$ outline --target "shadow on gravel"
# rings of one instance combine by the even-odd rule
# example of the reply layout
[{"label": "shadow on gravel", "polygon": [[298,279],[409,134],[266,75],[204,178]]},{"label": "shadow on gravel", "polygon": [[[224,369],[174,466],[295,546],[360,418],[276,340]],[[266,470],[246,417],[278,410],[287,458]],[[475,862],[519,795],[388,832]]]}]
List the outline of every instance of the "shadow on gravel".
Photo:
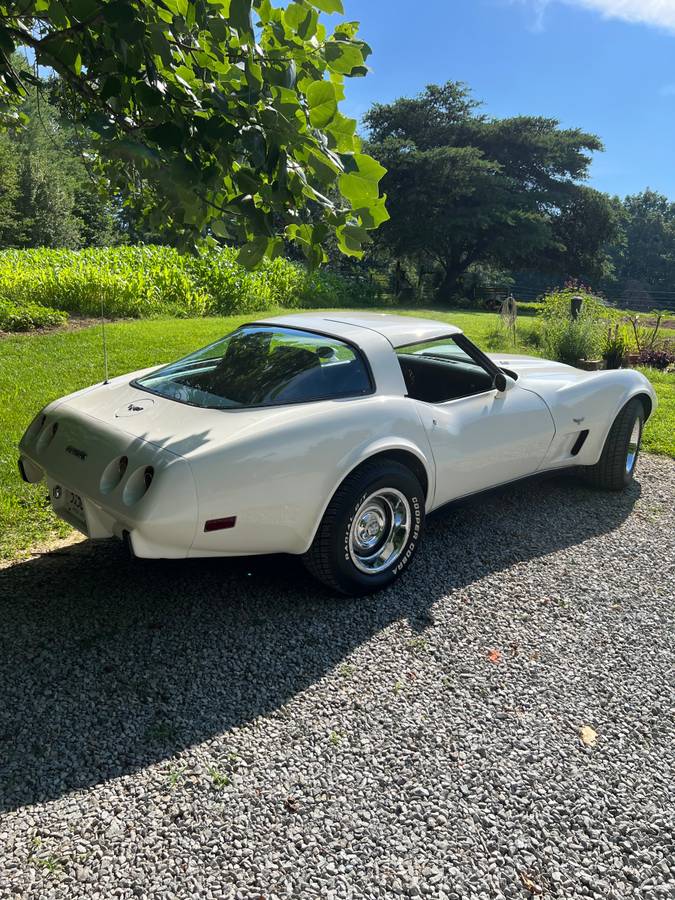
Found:
[{"label": "shadow on gravel", "polygon": [[415,630],[425,629],[436,601],[516,563],[539,558],[616,529],[629,515],[640,494],[639,483],[621,495],[597,494],[563,478],[511,489],[491,499],[456,508],[430,522],[424,547],[408,577],[377,597],[358,601],[333,598],[307,576],[298,560],[290,558],[141,563],[127,559],[120,544],[79,545],[0,571],[0,812],[54,798],[133,771],[276,710],[341,662],[352,650],[391,623],[406,618]]}]

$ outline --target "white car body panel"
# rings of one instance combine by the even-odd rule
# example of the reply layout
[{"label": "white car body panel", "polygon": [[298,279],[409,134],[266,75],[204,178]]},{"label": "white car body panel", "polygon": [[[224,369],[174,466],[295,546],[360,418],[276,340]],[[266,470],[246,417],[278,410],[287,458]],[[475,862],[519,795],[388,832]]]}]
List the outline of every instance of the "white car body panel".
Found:
[{"label": "white car body panel", "polygon": [[[503,393],[493,390],[439,404],[410,399],[394,348],[460,334],[460,330],[433,320],[354,313],[307,314],[262,319],[259,323],[318,332],[357,346],[370,365],[376,389],[371,395],[262,408],[214,409],[195,407],[148,392],[130,383],[158,366],[90,387],[50,404],[28,429],[20,444],[22,466],[29,482],[46,478],[55,512],[94,539],[127,536],[136,556],[174,558],[307,552],[329,502],[346,476],[366,460],[383,453],[407,453],[427,482],[427,512],[455,499],[542,471],[597,462],[614,418],[630,398],[642,394],[655,408],[656,396],[647,379],[632,370],[590,373],[535,358],[495,354],[490,359],[516,375]],[[121,483],[108,490],[105,472],[122,455],[128,456],[129,465]],[[151,487],[139,501],[131,490],[147,466],[155,470]],[[205,522],[236,516],[236,527],[206,533]],[[570,453],[582,430],[590,433],[577,458]],[[49,441],[54,423],[59,428]]]},{"label": "white car body panel", "polygon": [[433,505],[439,506],[458,498],[533,474],[540,468],[555,435],[554,423],[548,408],[539,396],[513,383],[505,393],[493,391],[450,401],[444,404],[432,404],[415,401],[423,423],[429,436],[436,465],[437,485]]},{"label": "white car body panel", "polygon": [[504,354],[490,354],[498,366],[518,372],[518,385],[537,393],[549,408],[555,424],[556,434],[544,461],[543,469],[569,466],[569,451],[575,442],[581,428],[589,430],[589,436],[579,456],[578,465],[594,465],[600,457],[609,431],[620,410],[634,397],[639,395],[648,396],[654,410],[658,404],[653,387],[641,373],[628,369],[589,372],[559,363],[532,357]]}]

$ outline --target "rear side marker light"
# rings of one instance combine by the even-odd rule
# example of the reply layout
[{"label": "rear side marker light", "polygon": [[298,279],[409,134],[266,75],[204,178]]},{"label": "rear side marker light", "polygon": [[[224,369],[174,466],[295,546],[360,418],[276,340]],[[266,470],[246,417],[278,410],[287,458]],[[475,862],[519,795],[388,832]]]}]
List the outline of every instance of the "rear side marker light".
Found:
[{"label": "rear side marker light", "polygon": [[236,527],[237,517],[226,517],[228,518],[216,519],[207,521],[203,530],[207,533],[231,529]]}]

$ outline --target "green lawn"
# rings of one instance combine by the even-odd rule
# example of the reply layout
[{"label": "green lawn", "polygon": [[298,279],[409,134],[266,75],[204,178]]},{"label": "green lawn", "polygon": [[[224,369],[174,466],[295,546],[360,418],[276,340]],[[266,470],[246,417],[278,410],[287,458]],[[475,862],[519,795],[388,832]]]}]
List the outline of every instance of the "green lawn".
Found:
[{"label": "green lawn", "polygon": [[[101,335],[97,327],[78,331],[14,336],[0,340],[0,407],[2,411],[2,428],[0,432],[0,558],[14,557],[59,533],[67,533],[68,528],[55,520],[46,502],[44,485],[28,486],[20,481],[16,467],[17,442],[34,415],[49,401],[102,379]],[[111,376],[172,360],[214,340],[255,316],[248,315],[228,318],[134,321],[108,325],[107,332]],[[645,434],[645,449],[675,457],[675,376],[649,371],[649,375],[659,394],[661,406]],[[498,315],[489,313],[423,311],[415,310],[408,313],[452,321],[479,344],[485,345],[498,323]],[[524,327],[532,327],[531,318]]]},{"label": "green lawn", "polygon": [[651,369],[640,369],[649,378],[657,393],[659,401],[659,408],[648,424],[645,432],[643,446],[645,450],[670,456],[675,458],[675,374],[669,374]]}]

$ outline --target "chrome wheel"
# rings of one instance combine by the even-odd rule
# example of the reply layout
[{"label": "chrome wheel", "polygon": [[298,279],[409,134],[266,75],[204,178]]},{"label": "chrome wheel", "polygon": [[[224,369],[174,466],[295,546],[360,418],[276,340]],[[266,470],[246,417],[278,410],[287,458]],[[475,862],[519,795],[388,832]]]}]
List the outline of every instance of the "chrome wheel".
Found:
[{"label": "chrome wheel", "polygon": [[640,418],[637,418],[634,424],[628,446],[626,460],[626,470],[628,474],[632,474],[637,458],[640,447],[642,430],[642,423]]},{"label": "chrome wheel", "polygon": [[368,497],[362,504],[353,519],[349,535],[349,552],[351,560],[360,571],[369,575],[379,574],[387,569],[397,561],[407,546],[412,526],[411,506],[404,494],[394,488],[385,488],[377,491]]}]

